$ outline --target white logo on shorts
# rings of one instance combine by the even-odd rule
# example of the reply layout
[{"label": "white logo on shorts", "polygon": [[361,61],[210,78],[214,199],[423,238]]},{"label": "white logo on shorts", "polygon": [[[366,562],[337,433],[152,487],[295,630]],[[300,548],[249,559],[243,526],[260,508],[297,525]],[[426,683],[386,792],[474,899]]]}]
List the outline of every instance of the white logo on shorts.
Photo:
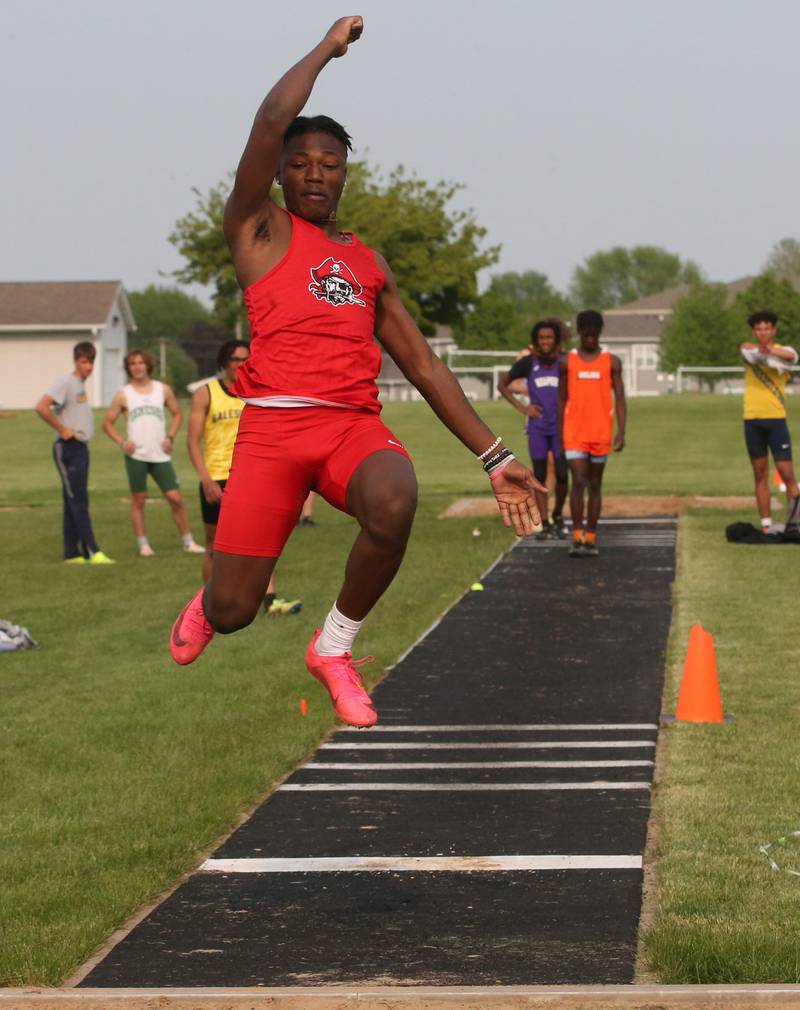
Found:
[{"label": "white logo on shorts", "polygon": [[395,445],[402,448],[402,444],[391,439],[387,439],[387,441],[391,444]]}]

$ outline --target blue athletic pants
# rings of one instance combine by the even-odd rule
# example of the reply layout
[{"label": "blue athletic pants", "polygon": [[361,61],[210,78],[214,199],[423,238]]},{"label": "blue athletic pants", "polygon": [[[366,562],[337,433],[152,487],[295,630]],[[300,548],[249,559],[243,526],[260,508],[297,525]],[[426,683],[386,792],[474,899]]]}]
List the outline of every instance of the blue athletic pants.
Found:
[{"label": "blue athletic pants", "polygon": [[62,482],[63,504],[63,528],[64,558],[68,559],[81,555],[85,557],[97,552],[99,548],[93,532],[89,512],[88,487],[89,453],[88,445],[76,439],[65,440],[58,438],[53,445],[53,456]]}]

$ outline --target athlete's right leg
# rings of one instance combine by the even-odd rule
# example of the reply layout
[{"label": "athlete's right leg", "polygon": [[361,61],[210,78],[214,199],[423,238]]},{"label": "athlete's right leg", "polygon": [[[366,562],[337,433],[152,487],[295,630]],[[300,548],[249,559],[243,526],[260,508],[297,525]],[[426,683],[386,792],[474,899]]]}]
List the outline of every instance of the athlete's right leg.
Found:
[{"label": "athlete's right leg", "polygon": [[755,487],[755,495],[757,508],[762,525],[768,526],[771,516],[771,498],[768,480],[768,459],[766,455],[758,458],[751,458]]}]

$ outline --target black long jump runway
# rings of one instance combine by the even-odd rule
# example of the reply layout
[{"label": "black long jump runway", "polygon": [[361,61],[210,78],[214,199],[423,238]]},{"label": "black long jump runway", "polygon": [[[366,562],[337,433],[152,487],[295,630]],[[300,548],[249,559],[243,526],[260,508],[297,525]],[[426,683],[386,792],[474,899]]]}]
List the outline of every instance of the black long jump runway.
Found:
[{"label": "black long jump runway", "polygon": [[567,543],[519,541],[483,580],[485,591],[469,593],[403,658],[374,694],[381,722],[370,732],[342,729],[325,742],[190,878],[111,951],[80,984],[91,987],[381,985],[508,985],[622,983],[633,980],[645,845],[675,554],[675,521],[613,520],[601,526],[599,558],[569,558]]}]

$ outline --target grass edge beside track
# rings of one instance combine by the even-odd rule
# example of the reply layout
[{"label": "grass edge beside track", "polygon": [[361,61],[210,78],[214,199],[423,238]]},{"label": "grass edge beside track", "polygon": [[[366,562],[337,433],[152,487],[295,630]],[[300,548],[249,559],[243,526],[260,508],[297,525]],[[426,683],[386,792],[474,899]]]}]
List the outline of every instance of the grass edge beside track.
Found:
[{"label": "grass edge beside track", "polygon": [[724,512],[688,511],[681,519],[672,620],[666,659],[664,712],[674,711],[690,627],[697,621],[714,634],[724,708],[735,720],[721,725],[672,724],[661,732],[647,856],[654,864],[654,889],[646,894],[637,981],[657,978],[665,984],[793,984],[800,981],[800,935],[796,913],[800,881],[782,870],[800,868],[800,845],[779,850],[782,872],[773,872],[758,846],[800,828],[800,766],[796,746],[796,717],[800,707],[792,622],[764,618],[780,616],[780,601],[795,599],[800,588],[797,547],[727,545],[722,531],[732,517]]}]

